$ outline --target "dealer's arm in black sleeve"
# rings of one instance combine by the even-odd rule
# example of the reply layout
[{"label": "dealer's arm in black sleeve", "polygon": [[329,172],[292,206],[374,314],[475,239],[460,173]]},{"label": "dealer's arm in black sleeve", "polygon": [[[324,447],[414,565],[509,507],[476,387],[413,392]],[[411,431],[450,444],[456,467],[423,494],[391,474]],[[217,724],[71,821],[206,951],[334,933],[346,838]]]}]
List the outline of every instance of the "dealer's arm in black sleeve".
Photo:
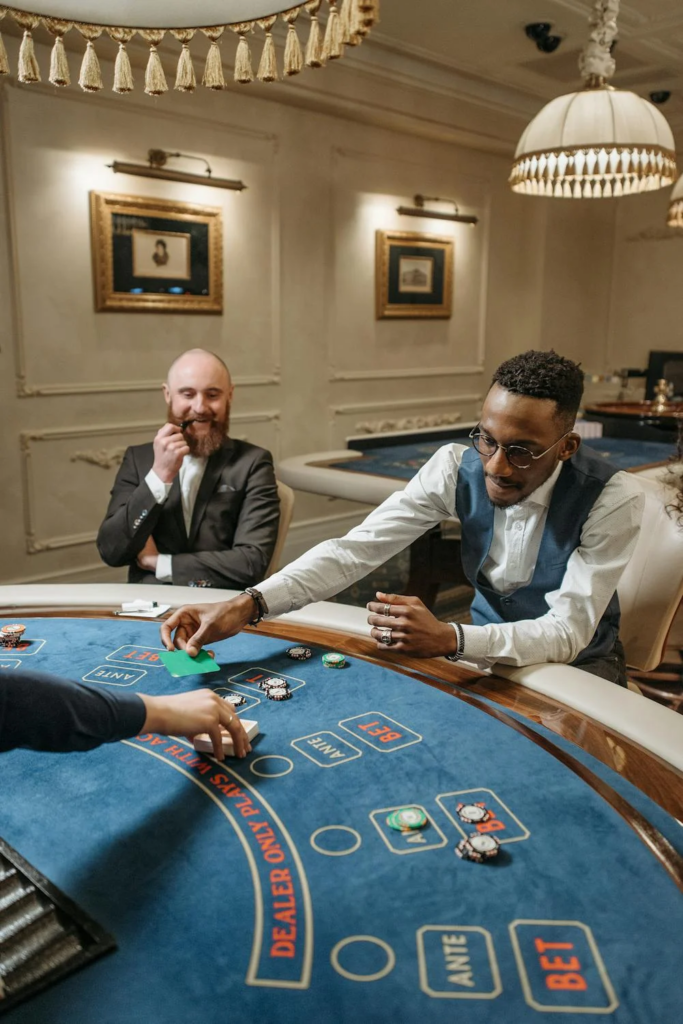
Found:
[{"label": "dealer's arm in black sleeve", "polygon": [[113,693],[45,673],[22,670],[16,673],[10,671],[0,675],[0,751],[7,751],[19,747],[52,752],[83,751],[92,749],[103,743],[112,742],[138,734],[143,728],[147,712],[143,700],[135,694]]}]

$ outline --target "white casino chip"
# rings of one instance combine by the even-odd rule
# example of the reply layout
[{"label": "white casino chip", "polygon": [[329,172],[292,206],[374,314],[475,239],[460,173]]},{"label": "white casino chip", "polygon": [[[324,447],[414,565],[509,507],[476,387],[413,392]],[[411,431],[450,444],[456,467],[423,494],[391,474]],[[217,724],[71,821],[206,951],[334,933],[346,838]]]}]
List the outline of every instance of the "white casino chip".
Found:
[{"label": "white casino chip", "polygon": [[473,835],[468,839],[471,846],[477,853],[486,854],[498,849],[500,844],[492,835],[478,833]]},{"label": "white casino chip", "polygon": [[476,823],[483,821],[488,817],[488,813],[485,807],[483,807],[476,805],[469,805],[465,804],[459,809],[458,813],[461,818],[469,822]]}]

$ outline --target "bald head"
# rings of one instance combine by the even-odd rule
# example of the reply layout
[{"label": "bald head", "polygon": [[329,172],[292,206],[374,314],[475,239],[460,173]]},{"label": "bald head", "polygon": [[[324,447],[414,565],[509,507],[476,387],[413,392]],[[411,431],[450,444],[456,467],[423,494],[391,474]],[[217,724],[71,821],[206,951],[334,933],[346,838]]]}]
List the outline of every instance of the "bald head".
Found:
[{"label": "bald head", "polygon": [[169,368],[167,376],[167,387],[173,387],[176,383],[176,378],[183,379],[189,375],[200,374],[204,376],[223,376],[223,383],[228,389],[232,387],[230,372],[224,361],[216,354],[200,348],[195,348],[185,352],[175,359]]},{"label": "bald head", "polygon": [[169,368],[167,382],[163,385],[164,395],[168,408],[168,420],[176,425],[187,424],[183,431],[192,455],[207,456],[220,448],[228,431],[231,400],[234,388],[229,371],[223,360],[214,354],[200,348],[187,351],[177,358]]}]

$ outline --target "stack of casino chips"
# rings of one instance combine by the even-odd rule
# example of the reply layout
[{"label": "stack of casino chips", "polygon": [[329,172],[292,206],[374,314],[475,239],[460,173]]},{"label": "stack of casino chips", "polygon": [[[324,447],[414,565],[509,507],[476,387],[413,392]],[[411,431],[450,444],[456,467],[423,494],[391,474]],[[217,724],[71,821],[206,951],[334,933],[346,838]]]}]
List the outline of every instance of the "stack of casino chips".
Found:
[{"label": "stack of casino chips", "polygon": [[304,661],[310,659],[312,655],[312,653],[310,649],[304,646],[296,646],[289,648],[286,652],[288,656],[294,660]]},{"label": "stack of casino chips", "polygon": [[11,648],[16,648],[19,644],[26,630],[25,625],[16,623],[14,624],[7,624],[0,629],[0,642],[4,647]]},{"label": "stack of casino chips", "polygon": [[455,849],[456,854],[462,859],[468,860],[480,863],[497,856],[501,845],[494,835],[476,832],[459,842]]},{"label": "stack of casino chips", "polygon": [[423,828],[427,822],[427,816],[419,807],[403,807],[392,812],[388,815],[386,822],[393,830],[404,832],[408,832]]},{"label": "stack of casino chips", "polygon": [[346,663],[344,655],[337,653],[327,653],[322,656],[322,662],[324,667],[327,668],[340,669],[345,667]]},{"label": "stack of casino chips", "polygon": [[259,683],[259,687],[266,692],[268,700],[281,701],[289,700],[292,695],[289,688],[289,685],[286,680],[278,677],[269,677],[264,679]]},{"label": "stack of casino chips", "polygon": [[235,708],[242,706],[246,703],[246,699],[243,695],[236,693],[229,693],[222,698],[229,703]]}]

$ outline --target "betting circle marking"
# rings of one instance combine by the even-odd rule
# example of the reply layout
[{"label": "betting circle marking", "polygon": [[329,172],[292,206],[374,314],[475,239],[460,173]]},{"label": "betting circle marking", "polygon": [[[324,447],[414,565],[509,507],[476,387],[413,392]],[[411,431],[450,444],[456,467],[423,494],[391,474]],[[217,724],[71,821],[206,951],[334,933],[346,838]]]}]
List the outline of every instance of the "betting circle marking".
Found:
[{"label": "betting circle marking", "polygon": [[[382,979],[392,971],[396,963],[396,957],[394,951],[384,940],[368,935],[354,935],[342,940],[333,947],[330,956],[332,965],[339,974],[349,980],[360,982],[370,982]],[[357,942],[365,942],[377,945],[384,950],[387,956],[387,964],[380,970],[370,975],[360,975],[346,970],[339,962],[339,952],[348,945]]]},{"label": "betting circle marking", "polygon": [[[257,776],[264,778],[277,778],[282,777],[290,773],[293,769],[294,765],[292,760],[286,757],[278,755],[265,755],[255,759],[250,766],[250,771]],[[263,772],[255,768],[258,763],[265,761],[282,761],[286,762],[288,766],[284,771],[274,772]]]},{"label": "betting circle marking", "polygon": [[[348,855],[359,849],[362,840],[359,832],[352,828],[340,825],[331,825],[319,828],[310,836],[310,842],[313,848],[318,852],[323,855],[336,857]],[[333,851],[327,850],[317,845],[315,840],[320,834],[331,830],[334,831],[345,831],[351,833],[355,838],[355,844],[345,850]]]}]

